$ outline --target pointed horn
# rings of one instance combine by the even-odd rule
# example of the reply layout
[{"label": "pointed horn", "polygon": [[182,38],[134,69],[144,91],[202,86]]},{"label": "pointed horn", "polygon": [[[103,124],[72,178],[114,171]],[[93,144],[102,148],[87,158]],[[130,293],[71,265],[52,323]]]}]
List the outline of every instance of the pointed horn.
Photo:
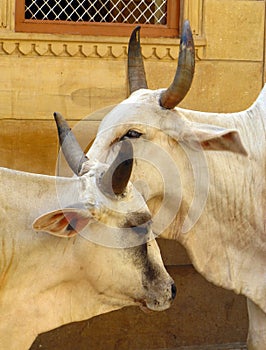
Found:
[{"label": "pointed horn", "polygon": [[83,163],[89,159],[86,156],[83,152],[76,139],[68,124],[61,114],[54,112],[54,118],[56,122],[58,131],[58,135],[61,147],[66,160],[72,170],[76,175],[80,175],[81,168]]},{"label": "pointed horn", "polygon": [[125,190],[131,175],[133,164],[133,148],[131,143],[129,140],[121,141],[122,144],[117,156],[106,172],[103,176],[99,183],[99,186],[101,190],[109,195],[118,195],[122,194]]},{"label": "pointed horn", "polygon": [[144,67],[143,60],[141,52],[140,39],[140,25],[133,30],[130,39],[128,49],[128,76],[129,82],[130,94],[139,89],[143,88],[147,88],[147,84],[146,79]]},{"label": "pointed horn", "polygon": [[166,91],[161,94],[160,101],[161,106],[167,109],[171,109],[181,102],[186,95],[191,85],[193,79],[195,64],[195,58],[194,45],[193,38],[189,22],[187,19],[184,23],[182,33],[180,44],[180,49],[179,54],[178,65],[174,79],[174,80],[170,86]]}]

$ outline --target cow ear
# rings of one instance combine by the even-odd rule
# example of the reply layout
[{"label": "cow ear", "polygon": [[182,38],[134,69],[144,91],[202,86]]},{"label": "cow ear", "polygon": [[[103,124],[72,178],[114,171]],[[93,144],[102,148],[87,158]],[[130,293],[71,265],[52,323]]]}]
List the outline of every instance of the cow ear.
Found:
[{"label": "cow ear", "polygon": [[204,150],[225,151],[229,151],[234,153],[238,153],[247,156],[248,154],[242,142],[238,131],[236,130],[223,128],[216,126],[204,124],[193,123],[192,133],[187,134],[185,137],[189,142],[193,141],[199,142],[201,146]]},{"label": "cow ear", "polygon": [[35,231],[43,231],[59,237],[72,237],[78,234],[89,222],[92,218],[92,216],[88,210],[85,210],[73,208],[66,208],[46,213],[39,217],[33,222],[32,226]]}]

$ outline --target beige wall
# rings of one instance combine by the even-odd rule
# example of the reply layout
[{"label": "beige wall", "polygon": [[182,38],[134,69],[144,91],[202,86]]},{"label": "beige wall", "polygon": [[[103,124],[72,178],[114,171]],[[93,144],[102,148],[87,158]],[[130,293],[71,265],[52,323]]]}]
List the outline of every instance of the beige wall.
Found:
[{"label": "beige wall", "polygon": [[[2,153],[1,165],[14,166],[20,169],[51,173],[54,169],[46,155],[55,152],[55,137],[52,116],[53,111],[60,111],[68,119],[79,120],[99,109],[119,102],[127,96],[128,90],[126,72],[126,55],[128,38],[93,37],[64,35],[27,34],[14,32],[14,0],[2,0],[0,8],[0,128],[4,130],[5,140],[12,134],[13,141],[8,145],[0,139],[0,149]],[[190,92],[180,106],[206,111],[236,111],[248,107],[254,100],[258,94],[265,78],[265,1],[220,0],[185,0],[183,8],[183,16],[191,20],[196,45],[197,57],[195,78]],[[168,86],[172,80],[176,67],[178,51],[178,39],[153,39],[143,38],[142,42],[149,87],[156,88]],[[19,127],[21,120],[30,121],[28,134],[21,136],[21,141],[34,144],[34,150],[24,149],[25,144],[16,141],[16,132],[23,133],[25,128]],[[16,147],[21,147],[21,153],[14,157],[9,165],[8,160],[12,142],[16,143]],[[30,165],[22,156],[32,152],[41,159]],[[52,140],[48,147],[44,133],[47,129]]]},{"label": "beige wall", "polygon": [[[54,174],[57,155],[57,138],[52,115],[53,111],[59,111],[74,124],[78,120],[100,109],[117,103],[127,97],[126,57],[128,38],[86,37],[66,35],[25,34],[14,32],[14,0],[0,0],[0,165],[23,170],[49,174]],[[185,0],[183,4],[183,18],[190,18],[195,38],[197,57],[195,78],[190,92],[182,103],[183,107],[207,111],[236,111],[246,108],[255,100],[266,78],[265,59],[265,1],[243,0]],[[246,335],[247,319],[244,298],[238,297],[231,293],[215,288],[199,277],[189,265],[189,260],[178,250],[182,258],[181,264],[188,265],[188,279],[179,261],[169,259],[166,264],[171,266],[171,273],[180,281],[181,297],[172,310],[158,315],[153,323],[142,316],[134,309],[128,309],[113,314],[101,316],[94,321],[81,324],[73,337],[75,342],[80,341],[79,349],[87,349],[88,337],[92,339],[96,333],[102,340],[107,335],[105,344],[98,346],[95,339],[91,341],[90,349],[123,349],[136,349],[141,348],[132,340],[140,335],[138,324],[146,329],[141,332],[144,346],[147,338],[152,334],[153,342],[151,348],[184,345],[203,344],[222,341],[222,336],[225,342],[243,341]],[[176,67],[178,51],[178,39],[153,39],[143,38],[142,42],[148,83],[150,88],[166,87],[172,80]],[[89,140],[96,133],[99,116],[94,114],[91,118],[90,130],[83,130]],[[59,343],[69,335],[76,326],[56,336]],[[177,253],[170,253],[171,246],[163,244],[163,252],[167,259]],[[154,328],[161,326],[167,327],[164,338],[160,338]],[[41,343],[54,341],[53,334],[36,344],[36,350]],[[118,329],[110,335],[109,326],[119,323]],[[130,332],[130,339],[126,336],[127,328],[137,327]],[[199,291],[194,295],[190,290],[190,286]],[[46,349],[55,348],[46,345]],[[62,348],[67,349],[66,343]],[[211,294],[211,305],[209,300]]]}]

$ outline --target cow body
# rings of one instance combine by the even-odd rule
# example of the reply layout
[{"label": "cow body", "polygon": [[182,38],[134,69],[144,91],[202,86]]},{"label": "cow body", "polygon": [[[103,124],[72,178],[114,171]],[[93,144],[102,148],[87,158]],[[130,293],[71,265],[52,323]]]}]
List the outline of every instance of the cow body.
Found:
[{"label": "cow body", "polygon": [[[0,196],[1,200],[0,213],[1,228],[0,233],[0,349],[28,349],[38,334],[71,322],[82,320],[129,305],[141,305],[156,310],[162,310],[170,306],[173,291],[171,291],[172,281],[163,267],[158,247],[153,239],[140,245],[127,248],[113,248],[102,245],[98,245],[93,242],[93,235],[98,236],[97,226],[100,222],[95,221],[85,227],[83,233],[71,238],[56,237],[46,233],[36,232],[32,229],[32,223],[43,213],[86,201],[92,205],[96,202],[101,207],[97,186],[92,190],[93,173],[89,172],[87,177],[73,178],[60,178],[26,173],[0,168]],[[114,209],[121,212],[121,200],[114,204]],[[126,235],[135,237],[136,233],[127,229]],[[126,210],[122,217],[127,218]],[[127,240],[122,234],[121,240]]]},{"label": "cow body", "polygon": [[[182,224],[187,217],[187,204],[181,205],[180,211],[182,216],[178,221],[179,225],[172,228],[164,236],[180,240],[182,244],[186,247],[195,267],[209,280],[223,287],[245,295],[250,298],[266,312],[266,236],[266,100],[266,85],[258,100],[252,107],[245,111],[237,113],[227,114],[202,113],[188,110],[177,109],[177,113],[180,113],[193,122],[210,124],[225,128],[238,130],[242,141],[247,151],[248,156],[237,155],[230,152],[205,151],[208,167],[209,183],[208,198],[201,216],[188,233],[182,232]],[[189,183],[185,178],[188,174],[184,170],[182,175],[184,196],[191,204],[192,198]],[[184,163],[180,169],[181,173],[183,168],[188,169],[189,165]]]},{"label": "cow body", "polygon": [[[88,157],[98,156],[117,140],[138,135],[135,141],[135,147],[140,146],[139,156],[144,154],[149,144],[140,140],[145,140],[151,142],[165,151],[174,160],[181,180],[180,203],[174,219],[163,233],[164,238],[177,240],[184,245],[196,269],[207,279],[215,284],[248,296],[250,318],[249,349],[264,350],[266,342],[266,190],[266,85],[257,100],[249,109],[236,113],[207,113],[175,108],[170,110],[160,107],[159,99],[163,90],[154,91],[143,89],[137,91],[115,108],[103,119],[94,143],[88,153]],[[133,179],[147,183],[148,191],[143,192],[153,213],[157,212],[161,205],[165,186],[158,171],[152,170],[147,161],[158,158],[158,153],[151,146],[147,153],[146,162],[138,159],[135,165]],[[199,198],[207,190],[206,201],[191,205],[195,196]],[[196,191],[195,185],[195,176],[201,175],[204,177]],[[177,192],[172,188],[174,197]],[[167,181],[172,181],[170,176]]]}]

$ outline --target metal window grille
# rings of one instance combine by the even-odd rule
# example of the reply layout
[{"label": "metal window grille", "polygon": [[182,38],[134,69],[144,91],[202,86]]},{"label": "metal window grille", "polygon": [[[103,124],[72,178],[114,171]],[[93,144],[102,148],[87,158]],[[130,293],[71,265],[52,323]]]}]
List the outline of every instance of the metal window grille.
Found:
[{"label": "metal window grille", "polygon": [[64,21],[81,22],[92,22],[123,23],[127,23],[131,24],[135,23],[144,24],[158,24],[165,25],[167,17],[167,0],[25,0],[25,19],[36,20]]}]

